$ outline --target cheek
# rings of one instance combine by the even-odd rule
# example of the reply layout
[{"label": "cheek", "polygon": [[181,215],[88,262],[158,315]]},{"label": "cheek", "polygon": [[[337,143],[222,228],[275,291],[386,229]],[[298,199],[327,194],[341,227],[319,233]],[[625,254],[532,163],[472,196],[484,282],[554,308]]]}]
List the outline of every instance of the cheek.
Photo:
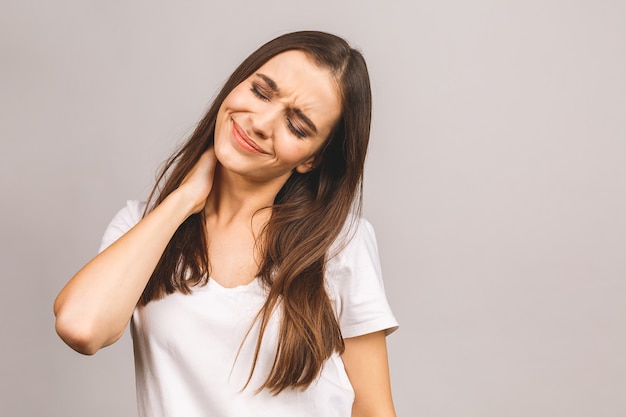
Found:
[{"label": "cheek", "polygon": [[222,104],[222,107],[231,111],[236,111],[239,109],[245,108],[246,104],[250,104],[249,92],[246,86],[243,85],[239,85],[227,96]]},{"label": "cheek", "polygon": [[292,164],[299,164],[307,161],[310,157],[316,153],[318,147],[310,142],[293,138],[287,136],[281,141],[279,146],[274,146],[278,157],[285,162],[288,162]]},{"label": "cheek", "polygon": [[227,119],[230,118],[230,114],[237,111],[241,111],[243,107],[244,100],[239,87],[237,87],[225,98],[220,107],[218,111],[216,122],[215,131],[216,136],[220,136],[225,128],[225,126],[228,122]]}]

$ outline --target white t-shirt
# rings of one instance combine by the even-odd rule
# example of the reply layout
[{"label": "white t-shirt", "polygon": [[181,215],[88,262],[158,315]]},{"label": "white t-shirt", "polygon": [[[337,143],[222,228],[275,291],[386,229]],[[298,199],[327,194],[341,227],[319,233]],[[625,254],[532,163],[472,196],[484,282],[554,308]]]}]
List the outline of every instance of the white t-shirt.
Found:
[{"label": "white t-shirt", "polygon": [[[131,320],[131,331],[134,347],[138,408],[140,417],[207,417],[350,417],[354,394],[339,354],[334,354],[326,361],[318,378],[305,391],[288,389],[273,397],[266,389],[257,393],[257,388],[265,381],[274,360],[279,324],[279,312],[273,315],[265,332],[259,358],[250,384],[243,390],[249,375],[258,335],[258,322],[245,337],[267,296],[259,280],[233,288],[226,288],[211,279],[207,285],[194,288],[192,294],[175,293],[136,309]],[[390,334],[398,326],[385,297],[374,231],[366,220],[360,218],[352,239],[327,263],[326,274],[327,288],[338,318],[343,337],[348,338],[383,330]],[[101,250],[107,247],[136,224],[141,218],[146,204],[130,200],[110,223],[104,235]]]}]

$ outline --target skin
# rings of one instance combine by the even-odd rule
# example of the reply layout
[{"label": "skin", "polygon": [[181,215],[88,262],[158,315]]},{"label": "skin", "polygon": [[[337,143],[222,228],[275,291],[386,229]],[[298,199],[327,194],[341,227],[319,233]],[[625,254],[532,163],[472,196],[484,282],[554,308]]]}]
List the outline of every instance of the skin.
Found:
[{"label": "skin", "polygon": [[356,337],[345,339],[345,350],[342,356],[345,368],[355,393],[355,398],[352,411],[352,417],[396,417],[393,404],[389,372],[386,342],[384,331],[380,331]]},{"label": "skin", "polygon": [[[90,355],[118,340],[129,322],[139,298],[168,242],[180,224],[191,214],[205,211],[209,239],[208,246],[212,278],[225,288],[251,283],[258,270],[260,257],[255,243],[261,229],[271,214],[267,208],[290,175],[295,171],[303,173],[315,167],[318,152],[340,115],[341,104],[336,83],[328,71],[319,67],[301,51],[288,51],[273,58],[231,92],[223,102],[217,116],[214,148],[206,151],[179,187],[134,227],[78,271],[61,291],[54,303],[57,333],[71,347],[81,353]],[[343,358],[347,373],[355,390],[354,417],[395,416],[391,396],[385,339],[382,332],[346,339]]]}]

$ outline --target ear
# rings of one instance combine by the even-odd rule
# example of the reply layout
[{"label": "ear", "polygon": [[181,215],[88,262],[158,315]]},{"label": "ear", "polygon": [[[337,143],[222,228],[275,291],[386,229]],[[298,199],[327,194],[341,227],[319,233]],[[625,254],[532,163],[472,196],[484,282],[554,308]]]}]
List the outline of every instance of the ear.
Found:
[{"label": "ear", "polygon": [[295,167],[295,169],[298,173],[303,174],[307,173],[314,169],[318,164],[318,155],[316,154],[317,155],[313,155],[304,162],[299,165]]}]

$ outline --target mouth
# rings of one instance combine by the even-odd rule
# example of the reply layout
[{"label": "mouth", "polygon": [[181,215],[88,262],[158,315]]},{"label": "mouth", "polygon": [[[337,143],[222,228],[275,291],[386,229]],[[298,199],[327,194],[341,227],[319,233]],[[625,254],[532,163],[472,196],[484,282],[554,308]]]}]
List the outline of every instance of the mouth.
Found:
[{"label": "mouth", "polygon": [[251,153],[260,154],[268,154],[268,152],[264,151],[261,147],[248,136],[243,128],[232,119],[231,119],[233,127],[233,134],[234,140],[239,147]]}]

